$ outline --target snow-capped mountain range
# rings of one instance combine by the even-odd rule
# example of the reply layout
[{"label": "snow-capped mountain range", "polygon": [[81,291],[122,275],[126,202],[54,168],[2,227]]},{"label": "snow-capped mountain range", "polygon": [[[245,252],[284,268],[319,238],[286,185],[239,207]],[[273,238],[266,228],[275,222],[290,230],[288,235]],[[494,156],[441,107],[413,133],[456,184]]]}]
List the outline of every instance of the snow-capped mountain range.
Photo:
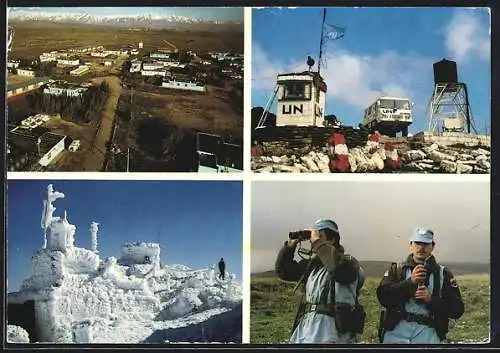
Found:
[{"label": "snow-capped mountain range", "polygon": [[157,14],[116,15],[95,15],[86,13],[52,12],[37,11],[13,10],[8,11],[8,21],[45,21],[65,23],[100,24],[130,26],[140,26],[145,27],[152,26],[157,27],[162,24],[169,23],[192,24],[238,24],[237,22],[229,21],[213,20],[191,17],[175,15]]}]

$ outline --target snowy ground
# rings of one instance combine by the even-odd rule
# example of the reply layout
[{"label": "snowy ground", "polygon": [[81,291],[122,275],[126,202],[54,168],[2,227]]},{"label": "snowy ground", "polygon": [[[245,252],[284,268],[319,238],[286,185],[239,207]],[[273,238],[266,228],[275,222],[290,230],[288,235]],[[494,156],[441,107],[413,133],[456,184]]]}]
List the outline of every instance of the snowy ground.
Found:
[{"label": "snowy ground", "polygon": [[7,325],[7,341],[10,343],[29,343],[29,336],[27,332],[22,328],[18,326],[11,325]]},{"label": "snowy ground", "polygon": [[52,336],[55,343],[145,343],[188,342],[228,342],[241,343],[242,317],[241,307],[242,299],[242,291],[241,284],[235,280],[234,275],[227,274],[224,280],[219,279],[214,269],[193,270],[185,266],[179,265],[167,266],[160,268],[148,264],[127,266],[120,265],[114,258],[110,258],[95,271],[81,272],[81,264],[78,265],[80,272],[76,273],[67,265],[71,262],[66,261],[67,273],[57,287],[52,287],[50,297],[54,298],[51,309],[45,309],[47,326],[55,326],[46,335]]}]

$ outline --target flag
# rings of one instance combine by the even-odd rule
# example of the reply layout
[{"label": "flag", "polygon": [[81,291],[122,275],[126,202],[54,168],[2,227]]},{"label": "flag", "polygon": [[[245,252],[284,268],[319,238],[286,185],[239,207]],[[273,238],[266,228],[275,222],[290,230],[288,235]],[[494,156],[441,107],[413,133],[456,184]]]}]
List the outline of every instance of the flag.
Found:
[{"label": "flag", "polygon": [[345,28],[336,26],[329,24],[325,23],[324,26],[324,30],[323,39],[328,40],[335,40],[344,37],[345,33]]}]

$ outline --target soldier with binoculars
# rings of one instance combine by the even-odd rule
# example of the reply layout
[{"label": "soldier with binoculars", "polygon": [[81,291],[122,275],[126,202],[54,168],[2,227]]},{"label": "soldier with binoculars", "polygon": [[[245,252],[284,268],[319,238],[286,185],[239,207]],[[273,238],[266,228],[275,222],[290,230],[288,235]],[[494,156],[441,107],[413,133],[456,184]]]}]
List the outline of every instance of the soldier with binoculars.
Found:
[{"label": "soldier with binoculars", "polygon": [[[291,343],[354,343],[357,335],[363,331],[366,314],[363,308],[358,302],[359,292],[364,283],[365,278],[363,270],[355,258],[344,253],[344,249],[340,242],[340,235],[338,227],[334,221],[327,219],[319,219],[312,229],[289,233],[289,237],[281,249],[277,257],[275,269],[279,278],[286,281],[297,281],[296,289],[300,286],[304,286],[304,292],[292,330]],[[302,241],[310,241],[311,247],[308,260],[304,258],[298,262],[294,260],[295,250]]]}]

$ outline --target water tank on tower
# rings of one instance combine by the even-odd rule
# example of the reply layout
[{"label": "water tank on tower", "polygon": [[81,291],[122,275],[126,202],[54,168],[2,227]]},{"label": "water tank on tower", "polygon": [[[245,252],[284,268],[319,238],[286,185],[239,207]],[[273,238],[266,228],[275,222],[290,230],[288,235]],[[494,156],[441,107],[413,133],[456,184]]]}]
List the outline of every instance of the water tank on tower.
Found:
[{"label": "water tank on tower", "polygon": [[428,106],[429,124],[429,132],[464,132],[471,133],[471,130],[477,133],[474,124],[473,117],[468,97],[468,93],[466,84],[458,81],[457,66],[456,62],[449,60],[444,59],[433,64],[434,80],[434,90]]},{"label": "water tank on tower", "polygon": [[446,83],[458,83],[457,67],[456,62],[444,59],[433,64],[434,76],[434,80],[435,84]]}]

